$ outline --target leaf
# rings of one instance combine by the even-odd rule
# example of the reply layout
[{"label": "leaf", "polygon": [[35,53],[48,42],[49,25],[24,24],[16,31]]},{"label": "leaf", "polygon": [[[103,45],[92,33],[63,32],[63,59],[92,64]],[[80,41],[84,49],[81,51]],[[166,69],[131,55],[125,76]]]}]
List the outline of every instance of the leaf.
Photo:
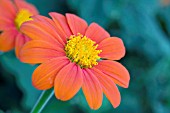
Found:
[{"label": "leaf", "polygon": [[[127,4],[126,5],[124,10],[122,10],[121,15],[122,13],[121,18],[120,20],[124,28],[124,32],[120,34],[123,38],[125,42],[125,44],[128,50],[133,51],[139,52],[143,54],[147,57],[152,61],[156,61],[161,57],[165,56],[169,54],[170,46],[169,42],[165,36],[162,31],[159,27],[155,18],[155,11],[158,7],[157,6],[157,2],[156,2],[152,0],[146,3],[146,1],[141,2],[137,1],[132,1]],[[135,4],[139,3],[139,6]],[[154,5],[149,5],[149,4],[153,4]],[[130,15],[129,13],[130,11]]]},{"label": "leaf", "polygon": [[70,0],[67,2],[70,7],[70,8],[75,9],[79,16],[85,20],[90,24],[90,23],[95,22],[104,27],[106,27],[108,20],[109,19],[107,17],[103,11],[103,6],[104,0],[101,0],[99,3],[98,0],[77,0],[77,2],[74,1],[74,0]]},{"label": "leaf", "polygon": [[5,69],[16,78],[16,81],[18,86],[22,92],[23,93],[22,106],[27,109],[32,107],[36,101],[38,96],[40,92],[41,91],[39,91],[32,86],[31,78],[32,74],[32,73],[34,70],[36,66],[31,65],[22,63],[16,58],[13,51],[5,53],[4,54],[0,56],[0,62],[1,64],[4,68]]},{"label": "leaf", "polygon": [[[170,64],[170,56],[166,57],[163,58],[165,59],[160,60],[156,65],[152,67],[148,73],[149,76],[145,80],[146,85],[150,85],[151,86],[147,87],[148,91],[148,100],[150,100],[150,103],[152,108],[155,113],[161,113],[159,112],[169,113],[170,111],[169,106],[170,108],[170,100],[169,96],[170,94],[169,90],[170,88],[170,84],[169,80],[170,78],[169,74]],[[153,84],[150,84],[151,83]]]},{"label": "leaf", "polygon": [[67,5],[61,0],[50,0],[50,2],[47,0],[40,1],[38,0],[27,0],[28,2],[34,4],[39,11],[41,15],[48,16],[49,17],[48,13],[51,12],[52,12],[67,13],[68,11]]}]

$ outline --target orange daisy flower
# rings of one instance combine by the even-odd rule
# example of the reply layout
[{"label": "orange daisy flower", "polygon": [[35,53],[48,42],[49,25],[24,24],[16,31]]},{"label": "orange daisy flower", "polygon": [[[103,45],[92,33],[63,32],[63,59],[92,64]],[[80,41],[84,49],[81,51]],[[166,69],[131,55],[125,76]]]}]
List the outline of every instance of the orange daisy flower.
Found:
[{"label": "orange daisy flower", "polygon": [[121,39],[116,37],[112,37],[101,27],[97,24],[93,23],[88,26],[86,22],[82,19],[73,14],[66,14],[66,16],[56,13],[50,13],[51,19],[39,15],[32,17],[34,21],[25,22],[21,27],[21,31],[32,39],[32,40],[25,44],[22,49],[20,53],[20,60],[26,63],[42,63],[34,72],[32,78],[33,85],[40,90],[45,90],[54,87],[55,93],[56,98],[65,101],[70,99],[82,88],[84,94],[89,105],[93,109],[97,109],[101,106],[103,97],[103,92],[110,101],[113,107],[117,107],[120,103],[121,97],[118,89],[116,84],[125,88],[129,87],[128,86],[130,77],[128,72],[125,67],[121,64],[112,60],[118,60],[122,58],[125,54],[125,48],[123,43]]},{"label": "orange daisy flower", "polygon": [[32,5],[28,3],[23,0],[0,0],[0,31],[2,31],[2,33],[0,35],[0,51],[6,52],[11,50],[11,49],[15,48],[16,56],[18,57],[19,52],[21,48],[26,42],[30,40],[27,36],[23,35],[20,31],[20,28],[21,24],[27,21],[32,20],[32,18],[30,18],[30,16],[38,14],[38,12],[36,8]]}]

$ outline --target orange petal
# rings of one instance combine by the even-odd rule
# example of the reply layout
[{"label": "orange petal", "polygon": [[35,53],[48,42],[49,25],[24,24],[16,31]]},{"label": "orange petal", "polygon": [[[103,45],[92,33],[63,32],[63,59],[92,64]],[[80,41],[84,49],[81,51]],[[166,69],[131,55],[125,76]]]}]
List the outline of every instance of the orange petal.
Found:
[{"label": "orange petal", "polygon": [[50,88],[54,86],[54,81],[57,75],[57,74],[60,70],[61,69],[70,62],[69,61],[66,57],[59,57],[57,58],[56,58],[49,60],[48,61],[43,63],[39,66],[37,67],[32,76],[32,80],[33,86],[40,90],[45,90]]},{"label": "orange petal", "polygon": [[113,106],[115,108],[119,106],[121,99],[120,93],[115,83],[106,75],[104,73],[93,67],[91,70],[93,74],[97,77],[101,84],[103,89],[104,93],[109,100]]},{"label": "orange petal", "polygon": [[121,39],[116,37],[112,37],[114,38],[107,38],[100,42],[98,48],[99,50],[103,50],[102,51],[99,55],[101,58],[105,58],[111,60],[120,60],[125,54],[125,48],[123,43]]},{"label": "orange petal", "polygon": [[46,22],[36,21],[29,21],[24,23],[23,23],[20,29],[21,31],[22,32],[28,36],[30,38],[36,40],[43,40],[47,41],[51,43],[53,43],[62,47],[64,47],[65,44],[59,36],[53,27],[50,27],[52,26],[47,24],[49,24],[48,22],[44,23]]},{"label": "orange petal", "polygon": [[65,41],[67,37],[68,39],[72,34],[69,27],[67,22],[66,17],[61,14],[53,12],[49,13],[49,14],[52,18],[55,23],[56,24],[58,33],[60,33],[60,37],[61,35],[63,37],[64,35]]},{"label": "orange petal", "polygon": [[14,48],[15,43],[15,39],[18,33],[16,30],[7,30],[3,32],[0,34],[0,50],[5,52],[9,51]]},{"label": "orange petal", "polygon": [[99,64],[94,67],[98,69],[101,71],[105,74],[109,76],[114,82],[120,86],[125,87],[123,88],[127,88],[129,84],[130,77],[129,73],[125,67],[121,64],[117,62],[113,61],[105,60],[103,60],[97,63]]},{"label": "orange petal", "polygon": [[52,27],[54,27],[54,23],[50,18],[40,15],[35,15],[30,18],[33,18],[33,20],[39,22],[43,22],[43,24],[44,24],[51,27],[51,29],[55,29]]},{"label": "orange petal", "polygon": [[102,27],[95,23],[94,23],[90,24],[90,25],[87,29],[87,30],[85,34],[87,37],[91,39],[97,43],[98,43],[105,39],[106,38],[110,37],[109,33],[105,31]]},{"label": "orange petal", "polygon": [[19,57],[19,53],[21,49],[26,42],[30,40],[29,38],[20,33],[19,33],[16,38],[15,45],[15,52],[18,59]]},{"label": "orange petal", "polygon": [[57,98],[64,101],[71,99],[79,90],[81,88],[83,81],[82,75],[82,71],[79,66],[74,63],[71,63],[61,69],[57,75],[56,79],[55,77],[55,82],[54,86],[55,94],[56,98]]},{"label": "orange petal", "polygon": [[2,15],[9,18],[15,18],[16,12],[15,6],[14,5],[11,0],[0,0],[0,14],[4,14]]},{"label": "orange petal", "polygon": [[88,26],[88,25],[85,20],[84,20],[77,16],[73,14],[68,14],[67,12],[66,17],[67,21],[69,26],[71,30],[74,35],[77,35],[77,33],[82,33],[80,34],[84,35],[86,30]]},{"label": "orange petal", "polygon": [[88,69],[84,69],[83,72],[84,73],[83,78],[83,84],[82,89],[88,103],[91,109],[97,109],[101,106],[103,97],[101,84],[99,82],[95,75],[89,70]]},{"label": "orange petal", "polygon": [[14,24],[13,19],[5,17],[3,16],[5,15],[0,14],[0,30],[4,31],[3,30],[15,29],[15,25]]},{"label": "orange petal", "polygon": [[32,40],[28,42],[27,41],[27,45],[26,43],[23,49],[27,49],[36,48],[41,48],[55,50],[59,52],[65,52],[64,49],[52,43],[47,42],[42,40]]},{"label": "orange petal", "polygon": [[40,23],[40,22],[44,24],[46,26],[50,28],[47,28],[51,30],[47,32],[49,32],[49,33],[61,43],[64,45],[66,42],[66,38],[67,36],[63,34],[65,33],[60,33],[57,26],[55,24],[53,20],[47,17],[39,15],[35,15],[37,16],[32,16],[33,20],[36,21]]},{"label": "orange petal", "polygon": [[38,14],[38,11],[35,6],[23,0],[14,0],[15,3],[17,8],[19,9],[17,10],[27,9],[34,15]]},{"label": "orange petal", "polygon": [[63,50],[60,48],[54,45],[44,41],[40,40],[33,40],[25,44],[20,52],[20,59],[22,62],[29,63],[41,63],[47,60],[58,57],[63,56],[65,56],[65,54],[64,50]]}]

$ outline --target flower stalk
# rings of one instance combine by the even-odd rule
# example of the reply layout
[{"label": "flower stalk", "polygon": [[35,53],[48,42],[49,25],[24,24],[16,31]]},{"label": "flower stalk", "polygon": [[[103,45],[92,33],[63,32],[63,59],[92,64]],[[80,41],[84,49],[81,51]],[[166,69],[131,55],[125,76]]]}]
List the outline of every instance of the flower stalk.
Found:
[{"label": "flower stalk", "polygon": [[48,102],[52,97],[54,93],[54,91],[52,87],[51,89],[43,91],[40,96],[36,103],[31,111],[31,113],[41,113],[43,109],[44,109]]}]

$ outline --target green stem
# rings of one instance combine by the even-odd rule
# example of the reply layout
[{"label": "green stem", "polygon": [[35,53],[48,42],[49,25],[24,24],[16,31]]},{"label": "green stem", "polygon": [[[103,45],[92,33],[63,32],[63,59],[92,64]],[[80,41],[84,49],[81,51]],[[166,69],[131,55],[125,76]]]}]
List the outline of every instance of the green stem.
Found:
[{"label": "green stem", "polygon": [[41,113],[41,112],[47,104],[49,100],[50,100],[54,93],[54,91],[52,87],[51,89],[43,91],[40,96],[36,103],[31,111],[31,113]]}]

